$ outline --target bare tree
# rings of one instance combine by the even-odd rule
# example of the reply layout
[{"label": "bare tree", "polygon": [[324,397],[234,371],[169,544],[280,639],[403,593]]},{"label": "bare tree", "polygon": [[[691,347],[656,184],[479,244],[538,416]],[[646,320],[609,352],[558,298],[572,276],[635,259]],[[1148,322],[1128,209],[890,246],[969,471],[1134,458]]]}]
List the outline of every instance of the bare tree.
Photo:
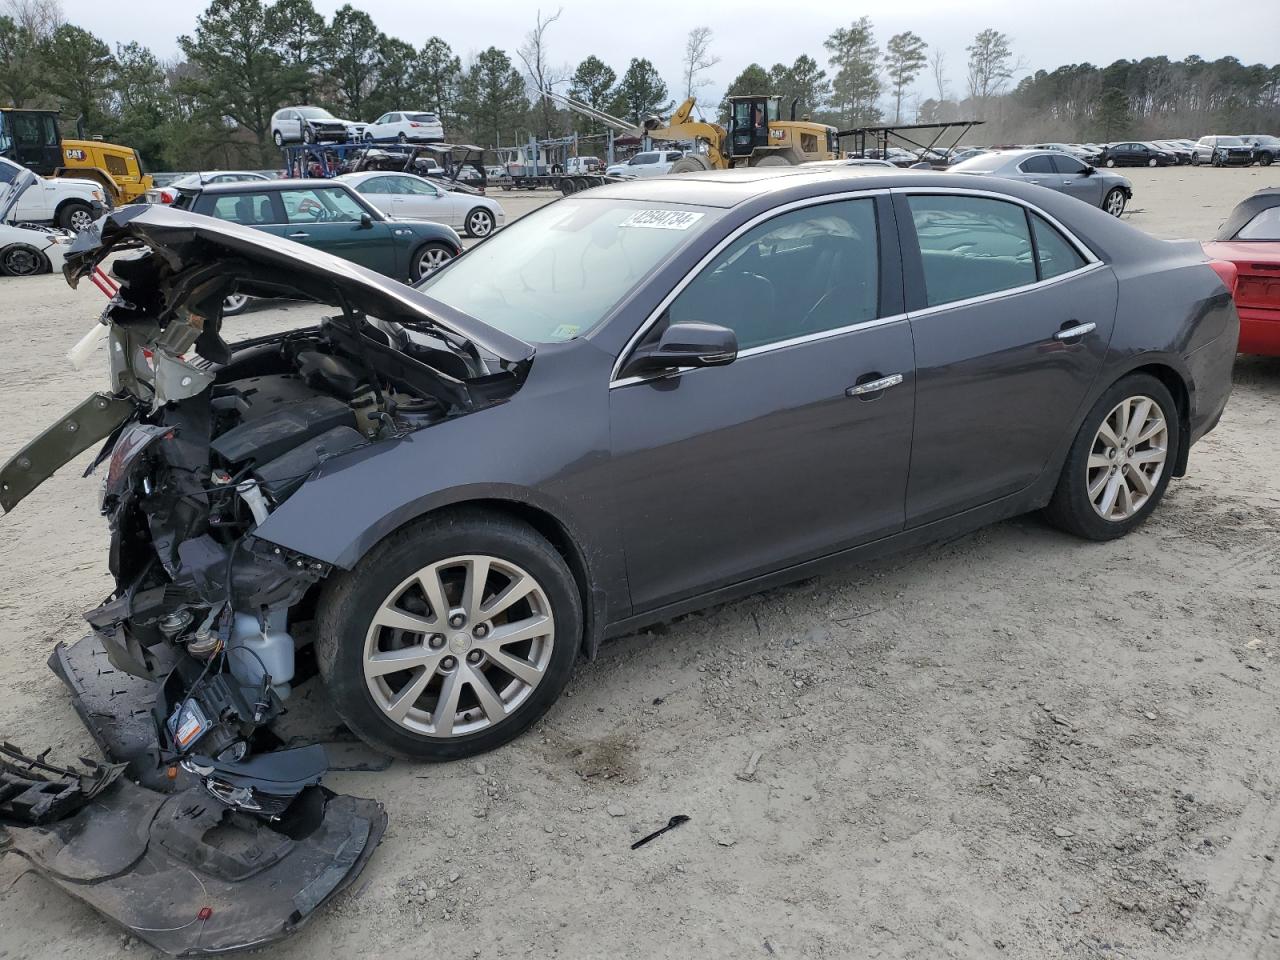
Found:
[{"label": "bare tree", "polygon": [[718,64],[721,58],[710,54],[709,50],[713,35],[712,29],[703,25],[690,30],[687,38],[684,62],[684,76],[686,91],[685,98],[696,96],[696,91],[710,82],[700,77],[702,73]]},{"label": "bare tree", "polygon": [[65,22],[58,0],[6,0],[0,8],[0,16],[10,17],[20,29],[36,37],[46,37]]},{"label": "bare tree", "polygon": [[545,140],[550,138],[556,123],[556,108],[544,93],[550,86],[565,79],[567,68],[558,69],[550,67],[546,37],[547,29],[561,17],[564,8],[558,8],[554,14],[544,18],[539,8],[536,14],[535,27],[526,34],[523,43],[516,52],[525,67],[535,102],[541,127],[541,135]]},{"label": "bare tree", "polygon": [[931,71],[937,90],[937,99],[939,103],[945,102],[948,98],[946,87],[945,60],[945,54],[943,50],[936,47],[929,59]]}]

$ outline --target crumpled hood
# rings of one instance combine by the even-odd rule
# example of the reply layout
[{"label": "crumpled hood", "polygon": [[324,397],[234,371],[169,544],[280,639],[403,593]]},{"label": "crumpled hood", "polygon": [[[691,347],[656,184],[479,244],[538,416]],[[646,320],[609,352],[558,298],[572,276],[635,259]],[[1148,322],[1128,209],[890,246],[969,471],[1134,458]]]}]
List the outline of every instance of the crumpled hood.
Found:
[{"label": "crumpled hood", "polygon": [[510,365],[531,360],[534,347],[429,297],[408,286],[343,259],[258,230],[161,205],[134,204],[112,212],[78,235],[67,255],[63,273],[73,287],[107,257],[122,249],[145,246],[164,259],[175,273],[201,265],[235,265],[241,293],[269,297],[295,292],[305,295],[330,294],[337,289],[353,307],[370,315],[397,322],[429,322],[471,342],[475,347]]}]

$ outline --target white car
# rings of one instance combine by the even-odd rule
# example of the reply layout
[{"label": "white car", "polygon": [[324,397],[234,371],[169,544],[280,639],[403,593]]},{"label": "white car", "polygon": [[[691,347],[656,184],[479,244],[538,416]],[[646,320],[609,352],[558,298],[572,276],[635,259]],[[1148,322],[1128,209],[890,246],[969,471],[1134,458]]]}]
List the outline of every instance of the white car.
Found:
[{"label": "white car", "polygon": [[444,141],[443,127],[438,115],[430,112],[416,111],[393,111],[384,114],[366,126],[364,132],[364,139],[368,141],[429,142]]},{"label": "white car", "polygon": [[462,229],[471,237],[484,238],[505,224],[505,213],[497,201],[481,196],[444,190],[421,177],[412,174],[380,171],[345,174],[340,178],[380,211],[394,218],[426,220]]},{"label": "white car", "polygon": [[212,172],[193,173],[180,177],[163,187],[156,187],[146,192],[145,197],[146,202],[166,205],[173,204],[184,188],[197,188],[203,185],[221,183],[253,181],[268,181],[274,178],[266,174],[255,171],[210,171]]},{"label": "white car", "polygon": [[[107,207],[100,184],[92,180],[73,178],[46,178],[31,174],[36,177],[35,183],[24,189],[10,219],[20,222],[54,224],[61,228],[78,232],[91,225]],[[20,174],[31,173],[25,167],[0,157],[0,187],[9,186]]]},{"label": "white car", "polygon": [[675,150],[658,150],[638,153],[625,162],[612,164],[607,169],[606,174],[625,177],[642,178],[660,176],[670,173],[672,165],[683,156],[683,152]]},{"label": "white car", "polygon": [[0,276],[31,276],[62,268],[66,252],[75,237],[70,232],[23,223],[15,214],[25,194],[39,189],[39,177],[24,168],[19,168],[19,173],[6,182],[0,182]]},{"label": "white car", "polygon": [[313,106],[295,106],[282,108],[274,113],[270,122],[272,139],[278,148],[289,142],[317,143],[358,141],[364,138],[365,124],[336,117],[325,109]]}]

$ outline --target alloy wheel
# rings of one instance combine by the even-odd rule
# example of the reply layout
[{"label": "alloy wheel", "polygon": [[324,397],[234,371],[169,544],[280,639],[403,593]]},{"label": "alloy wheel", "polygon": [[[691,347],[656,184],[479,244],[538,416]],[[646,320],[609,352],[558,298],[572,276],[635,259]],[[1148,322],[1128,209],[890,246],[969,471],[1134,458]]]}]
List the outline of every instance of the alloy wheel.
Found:
[{"label": "alloy wheel", "polygon": [[433,247],[424,251],[419,261],[419,276],[424,276],[444,266],[453,256],[443,248]]},{"label": "alloy wheel", "polygon": [[1086,468],[1087,495],[1096,513],[1107,521],[1122,522],[1137,514],[1156,491],[1167,462],[1169,431],[1164,412],[1154,400],[1146,396],[1132,396],[1121,400],[1103,420],[1091,446]]},{"label": "alloy wheel", "polygon": [[1126,203],[1126,198],[1121,190],[1115,189],[1108,195],[1106,203],[1106,212],[1112,216],[1119,217],[1124,211]]},{"label": "alloy wheel", "polygon": [[225,298],[223,304],[223,311],[224,315],[230,315],[241,312],[247,304],[249,297],[243,294],[232,294]]},{"label": "alloy wheel", "polygon": [[474,237],[479,238],[487,236],[493,230],[493,218],[487,211],[477,210],[472,213],[469,217],[467,223],[468,230]]},{"label": "alloy wheel", "polygon": [[555,624],[548,595],[534,577],[516,564],[488,555],[455,556],[424,567],[397,585],[379,607],[367,632],[363,660],[366,685],[375,705],[389,720],[414,734],[441,739],[470,735],[497,725],[522,706],[546,676],[555,640]]},{"label": "alloy wheel", "polygon": [[77,233],[84,231],[93,224],[94,220],[91,212],[88,209],[78,208],[71,213],[69,220],[69,225],[70,229]]}]

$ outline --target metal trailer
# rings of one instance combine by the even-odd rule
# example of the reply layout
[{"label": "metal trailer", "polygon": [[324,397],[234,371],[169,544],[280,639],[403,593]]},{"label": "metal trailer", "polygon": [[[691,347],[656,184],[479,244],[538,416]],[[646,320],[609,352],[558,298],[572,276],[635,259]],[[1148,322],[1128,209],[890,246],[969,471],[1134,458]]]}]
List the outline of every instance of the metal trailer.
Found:
[{"label": "metal trailer", "polygon": [[[909,152],[915,152],[917,162],[927,162],[936,165],[930,155],[936,156],[944,167],[948,163],[951,154],[959,143],[973,127],[983,124],[983,120],[969,119],[927,124],[863,127],[837,131],[836,136],[842,140],[851,137],[854,141],[853,156],[864,156],[868,149],[867,139],[871,137],[872,149],[880,150],[880,156],[884,157],[890,147],[905,144]],[[923,131],[935,131],[931,140],[924,144]],[[953,129],[959,129],[953,138],[948,135]],[[946,140],[951,142],[939,148],[939,143]],[[918,135],[922,138],[919,142],[912,138]]]},{"label": "metal trailer", "polygon": [[[282,147],[286,176],[328,178],[341,173],[372,169],[385,169],[419,174],[448,190],[484,195],[488,180],[483,162],[484,148],[470,144],[429,143],[425,144],[379,144],[364,141],[342,143],[296,144]],[[414,167],[424,154],[438,161],[444,175],[424,173]],[[476,172],[472,178],[463,175],[469,170]]]}]

